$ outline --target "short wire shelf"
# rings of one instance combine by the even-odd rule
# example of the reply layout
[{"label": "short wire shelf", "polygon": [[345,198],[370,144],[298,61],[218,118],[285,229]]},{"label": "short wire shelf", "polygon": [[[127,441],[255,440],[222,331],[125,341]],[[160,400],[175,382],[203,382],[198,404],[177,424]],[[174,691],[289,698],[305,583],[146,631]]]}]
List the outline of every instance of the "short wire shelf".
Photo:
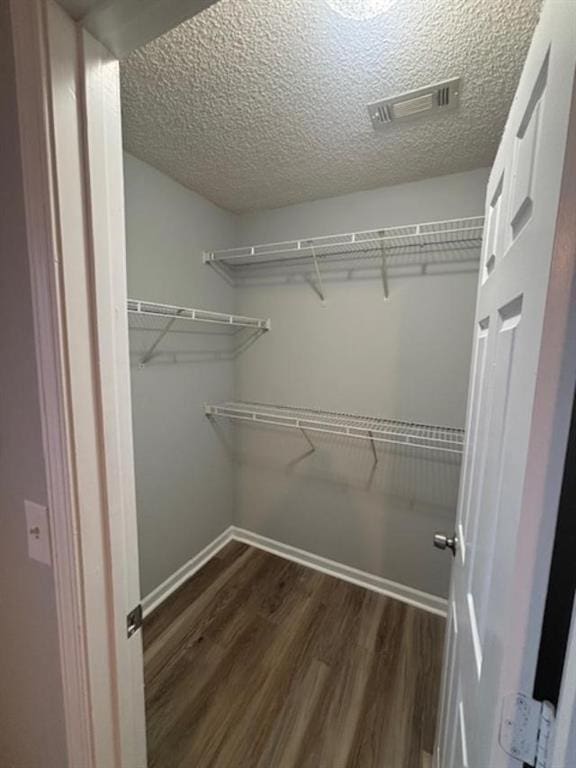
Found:
[{"label": "short wire shelf", "polygon": [[461,455],[464,447],[464,429],[438,426],[336,412],[248,402],[227,402],[220,404],[209,404],[205,406],[206,415],[211,418],[225,418],[300,430],[305,436],[308,431],[325,433],[363,439],[370,441],[374,451],[374,443],[388,443]]},{"label": "short wire shelf", "polygon": [[218,324],[236,327],[243,327],[269,331],[271,324],[270,319],[264,319],[192,308],[128,299],[128,312],[133,317],[159,318],[163,320],[179,320]]},{"label": "short wire shelf", "polygon": [[171,331],[185,330],[194,322],[228,327],[232,330],[252,329],[258,335],[271,329],[271,319],[265,319],[233,314],[224,313],[195,308],[191,308],[132,299],[128,299],[127,308],[129,320],[129,327],[134,330],[147,331],[155,331],[159,334],[141,357],[140,364],[145,365],[151,358],[164,337]]}]

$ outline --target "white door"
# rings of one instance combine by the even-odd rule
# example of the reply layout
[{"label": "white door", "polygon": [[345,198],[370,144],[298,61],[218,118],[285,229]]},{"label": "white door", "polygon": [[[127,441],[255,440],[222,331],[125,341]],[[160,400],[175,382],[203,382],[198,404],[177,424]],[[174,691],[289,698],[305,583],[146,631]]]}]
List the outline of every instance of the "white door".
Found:
[{"label": "white door", "polygon": [[565,362],[562,352],[567,336],[561,317],[570,312],[561,282],[570,278],[565,261],[575,253],[561,254],[557,228],[576,62],[576,4],[569,0],[546,0],[525,65],[488,184],[484,244],[476,311],[465,452],[457,522],[457,543],[450,600],[443,699],[437,754],[438,768],[496,768],[522,764],[506,755],[498,742],[503,697],[516,690],[531,694],[562,471],[562,450],[566,443],[573,386],[573,364]]}]

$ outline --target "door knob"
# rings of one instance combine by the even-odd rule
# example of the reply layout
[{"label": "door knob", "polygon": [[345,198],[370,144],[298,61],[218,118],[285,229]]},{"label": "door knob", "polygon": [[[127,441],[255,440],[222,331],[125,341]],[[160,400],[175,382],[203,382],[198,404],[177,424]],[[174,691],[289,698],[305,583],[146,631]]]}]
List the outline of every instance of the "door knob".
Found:
[{"label": "door knob", "polygon": [[453,556],[457,555],[456,554],[458,544],[458,540],[455,534],[451,537],[441,533],[435,533],[433,539],[434,547],[444,550],[449,548],[452,552]]}]

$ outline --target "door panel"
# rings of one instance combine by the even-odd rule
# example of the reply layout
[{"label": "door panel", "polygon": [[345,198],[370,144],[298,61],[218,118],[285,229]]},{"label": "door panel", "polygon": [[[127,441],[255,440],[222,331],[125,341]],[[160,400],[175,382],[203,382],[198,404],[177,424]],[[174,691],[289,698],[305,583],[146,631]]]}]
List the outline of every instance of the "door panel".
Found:
[{"label": "door panel", "polygon": [[511,214],[512,239],[515,239],[531,216],[534,204],[534,171],[538,145],[540,122],[543,110],[543,97],[547,81],[549,55],[548,51],[529,99],[528,104],[515,138],[514,149],[513,186]]},{"label": "door panel", "polygon": [[457,645],[458,631],[455,612],[455,603],[451,602],[451,611],[448,623],[446,657],[449,666],[445,669],[442,691],[441,703],[443,710],[441,717],[451,724],[451,728],[446,728],[440,735],[439,746],[440,754],[445,755],[453,753],[454,747],[454,739],[457,708]]},{"label": "door panel", "polygon": [[496,259],[500,257],[501,249],[502,233],[500,223],[502,204],[502,197],[504,182],[504,176],[502,174],[487,212],[487,218],[485,242],[484,269],[483,279],[486,280],[493,270],[496,263]]},{"label": "door panel", "polygon": [[560,491],[561,471],[556,488],[543,470],[543,434],[551,434],[559,446],[568,433],[555,422],[554,411],[564,405],[542,395],[539,381],[553,374],[546,362],[547,349],[543,347],[544,330],[559,310],[549,291],[562,267],[554,248],[568,125],[571,112],[576,61],[576,4],[562,0],[547,0],[534,37],[492,171],[486,196],[486,224],[477,303],[464,456],[457,520],[458,549],[454,563],[437,763],[439,768],[501,768],[518,764],[501,750],[498,740],[502,696],[516,690],[531,693],[555,521],[547,505],[533,503],[545,486],[550,500]]},{"label": "door panel", "polygon": [[483,318],[478,324],[471,384],[472,396],[472,405],[468,429],[469,451],[469,460],[465,465],[463,486],[465,494],[462,503],[462,513],[458,531],[460,543],[462,560],[465,561],[469,521],[477,516],[476,508],[478,503],[478,484],[480,473],[479,469],[484,466],[486,445],[486,431],[487,421],[485,411],[488,406],[488,399],[486,369],[486,358],[489,329],[489,318]]},{"label": "door panel", "polygon": [[458,768],[469,768],[467,740],[467,732],[465,719],[464,706],[461,696],[458,696],[458,726],[457,731],[454,764]]},{"label": "door panel", "polygon": [[508,442],[509,433],[507,420],[513,368],[516,336],[521,317],[521,298],[515,300],[499,311],[499,327],[496,339],[494,362],[490,367],[490,385],[493,381],[492,404],[486,443],[485,464],[482,468],[483,483],[479,489],[473,524],[471,557],[467,570],[468,588],[466,598],[470,621],[478,678],[481,673],[486,621],[488,591],[492,577],[495,546],[496,525],[500,511],[500,501],[503,477],[503,454]]}]

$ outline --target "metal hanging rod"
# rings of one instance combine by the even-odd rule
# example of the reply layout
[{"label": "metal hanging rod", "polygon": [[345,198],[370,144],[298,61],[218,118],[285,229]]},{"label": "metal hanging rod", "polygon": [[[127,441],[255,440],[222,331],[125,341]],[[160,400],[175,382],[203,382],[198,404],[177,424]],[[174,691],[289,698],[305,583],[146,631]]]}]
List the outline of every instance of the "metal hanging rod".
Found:
[{"label": "metal hanging rod", "polygon": [[254,330],[258,335],[271,329],[271,320],[218,312],[195,308],[190,308],[132,299],[128,299],[127,308],[129,319],[129,324],[132,329],[147,331],[157,331],[158,335],[140,359],[140,365],[145,365],[152,357],[156,349],[167,334],[174,329],[175,323],[183,323],[187,325],[191,322],[208,323],[231,328],[248,329]]},{"label": "metal hanging rod", "polygon": [[344,413],[247,402],[227,402],[220,404],[209,404],[205,406],[206,415],[211,418],[224,418],[299,430],[304,432],[313,431],[364,439],[370,442],[376,460],[374,443],[387,443],[425,449],[458,455],[462,454],[464,443],[464,430],[460,429],[348,414]]}]

